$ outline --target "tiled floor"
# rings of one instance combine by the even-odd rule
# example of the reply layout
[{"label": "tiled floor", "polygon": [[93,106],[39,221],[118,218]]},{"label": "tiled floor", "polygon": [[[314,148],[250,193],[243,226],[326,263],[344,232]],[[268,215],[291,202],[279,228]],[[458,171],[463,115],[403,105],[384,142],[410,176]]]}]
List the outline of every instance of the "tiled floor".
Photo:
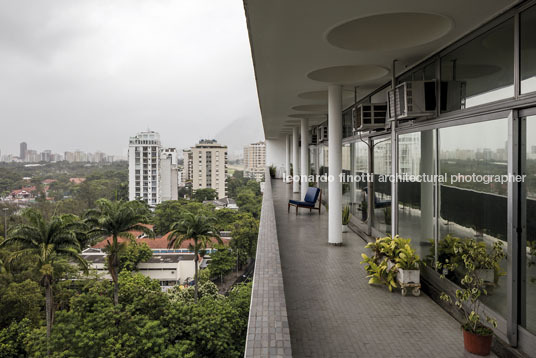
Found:
[{"label": "tiled floor", "polygon": [[368,285],[365,271],[360,263],[365,242],[353,233],[344,234],[344,245],[339,248],[327,245],[327,214],[324,210],[321,215],[302,209],[297,217],[293,210],[287,215],[287,201],[292,197],[291,186],[275,179],[272,183],[276,220],[293,357],[468,357],[473,356],[464,352],[462,333],[459,324],[426,295],[402,297],[399,292],[391,293],[384,287],[377,287]]}]

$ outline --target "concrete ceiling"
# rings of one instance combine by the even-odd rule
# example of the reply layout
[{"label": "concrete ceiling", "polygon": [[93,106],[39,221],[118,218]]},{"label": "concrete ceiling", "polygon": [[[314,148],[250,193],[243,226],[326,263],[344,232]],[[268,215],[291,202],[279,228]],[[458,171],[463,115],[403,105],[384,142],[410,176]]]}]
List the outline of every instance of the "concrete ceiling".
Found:
[{"label": "concrete ceiling", "polygon": [[392,59],[398,59],[397,73],[412,65],[456,40],[518,2],[513,0],[376,0],[372,1],[358,0],[244,0],[262,118],[266,138],[277,138],[288,132],[289,126],[297,125],[294,114],[311,114],[311,119],[323,111],[306,111],[304,106],[318,105],[317,110],[327,103],[327,98],[321,98],[329,83],[339,83],[345,86],[343,101],[346,107],[353,102],[354,86],[357,86],[358,98],[365,95],[375,88],[389,81]]}]

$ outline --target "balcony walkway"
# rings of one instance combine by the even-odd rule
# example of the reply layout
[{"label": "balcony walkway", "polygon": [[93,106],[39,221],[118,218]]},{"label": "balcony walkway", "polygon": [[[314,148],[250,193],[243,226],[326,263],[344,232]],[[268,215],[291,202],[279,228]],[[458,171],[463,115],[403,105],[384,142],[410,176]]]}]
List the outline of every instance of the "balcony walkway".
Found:
[{"label": "balcony walkway", "polygon": [[279,180],[272,180],[272,191],[275,213],[293,357],[468,357],[473,356],[464,351],[462,333],[458,322],[424,294],[419,297],[402,297],[399,292],[391,293],[385,288],[368,285],[365,270],[359,263],[366,243],[354,233],[344,234],[344,247],[334,247],[327,244],[327,216],[325,211],[319,216],[317,212],[310,213],[302,208],[298,217],[293,210],[287,215],[287,203],[289,198],[298,198],[298,194],[292,195],[291,186]]}]

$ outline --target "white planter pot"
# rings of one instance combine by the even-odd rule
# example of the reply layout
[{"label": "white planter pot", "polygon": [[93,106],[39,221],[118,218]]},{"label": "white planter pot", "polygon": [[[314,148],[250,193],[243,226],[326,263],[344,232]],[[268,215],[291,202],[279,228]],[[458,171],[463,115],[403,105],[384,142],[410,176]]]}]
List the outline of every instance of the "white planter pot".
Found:
[{"label": "white planter pot", "polygon": [[418,284],[420,283],[420,270],[408,270],[400,269],[399,267],[397,277],[399,282],[403,284],[407,284],[411,283]]},{"label": "white planter pot", "polygon": [[476,276],[481,279],[485,282],[494,282],[494,269],[476,269],[475,272]]},{"label": "white planter pot", "polygon": [[348,232],[348,225],[344,225],[343,223],[342,228],[342,232],[344,233]]}]

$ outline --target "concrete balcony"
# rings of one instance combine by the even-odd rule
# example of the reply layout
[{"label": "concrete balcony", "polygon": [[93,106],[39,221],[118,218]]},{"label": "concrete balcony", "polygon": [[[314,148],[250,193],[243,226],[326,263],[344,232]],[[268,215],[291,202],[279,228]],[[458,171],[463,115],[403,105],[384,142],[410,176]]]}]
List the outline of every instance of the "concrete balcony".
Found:
[{"label": "concrete balcony", "polygon": [[293,212],[287,214],[287,203],[290,198],[299,198],[292,193],[292,186],[266,176],[266,184],[264,194],[245,357],[453,357],[472,357],[464,349],[460,324],[427,295],[402,297],[399,292],[390,293],[386,288],[368,285],[365,269],[360,265],[361,253],[366,252],[364,239],[353,232],[343,234],[343,246],[328,246],[328,223],[326,210],[320,214],[301,209],[298,215]]}]

